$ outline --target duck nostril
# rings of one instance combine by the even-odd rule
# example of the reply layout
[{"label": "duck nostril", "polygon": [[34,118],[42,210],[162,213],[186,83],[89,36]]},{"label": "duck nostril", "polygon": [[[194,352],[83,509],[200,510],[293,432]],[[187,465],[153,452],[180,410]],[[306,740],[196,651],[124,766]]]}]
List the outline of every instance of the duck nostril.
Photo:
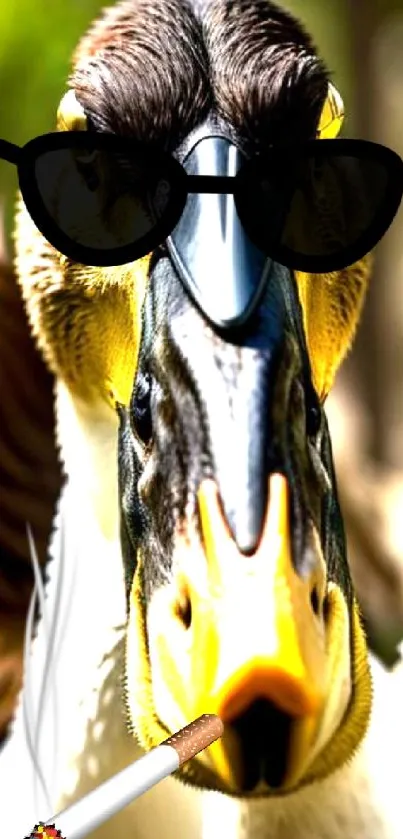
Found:
[{"label": "duck nostril", "polygon": [[325,624],[328,622],[330,615],[330,603],[329,596],[330,595],[326,594],[324,599],[323,608],[323,617]]},{"label": "duck nostril", "polygon": [[175,604],[175,614],[185,629],[189,629],[191,625],[192,619],[192,610],[190,596],[188,591],[183,589],[180,593],[177,600]]},{"label": "duck nostril", "polygon": [[311,591],[310,598],[311,605],[314,612],[316,616],[320,616],[321,609],[321,605],[320,598],[317,587],[315,585]]}]

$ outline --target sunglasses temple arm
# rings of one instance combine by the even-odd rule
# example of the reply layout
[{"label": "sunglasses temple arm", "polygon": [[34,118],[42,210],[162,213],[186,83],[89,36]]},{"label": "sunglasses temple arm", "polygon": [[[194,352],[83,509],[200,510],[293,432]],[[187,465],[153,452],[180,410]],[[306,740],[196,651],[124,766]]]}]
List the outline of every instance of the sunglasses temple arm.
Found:
[{"label": "sunglasses temple arm", "polygon": [[18,165],[20,159],[21,151],[20,147],[12,143],[5,140],[0,140],[0,159],[2,159],[13,164]]}]

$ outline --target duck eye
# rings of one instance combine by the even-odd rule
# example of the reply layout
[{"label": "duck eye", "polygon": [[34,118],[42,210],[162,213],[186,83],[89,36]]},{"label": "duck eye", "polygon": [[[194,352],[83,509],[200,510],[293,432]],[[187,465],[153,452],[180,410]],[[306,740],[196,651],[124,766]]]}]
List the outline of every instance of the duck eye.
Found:
[{"label": "duck eye", "polygon": [[306,424],[307,434],[311,439],[315,439],[319,433],[321,426],[321,410],[319,406],[316,401],[312,401],[307,404],[306,411]]},{"label": "duck eye", "polygon": [[143,373],[138,376],[132,399],[131,410],[131,419],[132,429],[144,445],[148,445],[152,437],[151,408],[151,377],[149,373]]}]

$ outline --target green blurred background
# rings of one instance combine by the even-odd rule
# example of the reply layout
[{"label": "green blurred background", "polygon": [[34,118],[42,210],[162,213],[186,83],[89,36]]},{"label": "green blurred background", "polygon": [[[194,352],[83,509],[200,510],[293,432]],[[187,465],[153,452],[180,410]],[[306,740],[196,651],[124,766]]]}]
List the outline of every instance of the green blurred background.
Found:
[{"label": "green blurred background", "polygon": [[[375,645],[387,660],[396,639],[403,633],[403,219],[401,211],[377,252],[376,267],[357,344],[341,376],[329,406],[329,413],[334,430],[336,458],[339,466],[340,493],[348,527],[351,562],[362,605],[369,622]],[[344,99],[347,113],[345,134],[383,142],[403,154],[403,0],[286,0],[283,5],[298,15],[312,33],[321,53],[334,73],[334,80]],[[71,54],[80,36],[103,5],[96,0],[3,0],[0,6],[0,136],[21,145],[36,135],[54,129],[56,110],[69,74]],[[0,201],[6,212],[6,228],[9,235],[17,180],[14,167],[0,161]]]}]

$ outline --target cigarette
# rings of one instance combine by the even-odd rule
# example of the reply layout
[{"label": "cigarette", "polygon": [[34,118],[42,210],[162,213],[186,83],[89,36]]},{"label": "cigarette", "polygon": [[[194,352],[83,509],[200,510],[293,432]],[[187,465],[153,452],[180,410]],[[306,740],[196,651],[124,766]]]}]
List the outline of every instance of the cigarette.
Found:
[{"label": "cigarette", "polygon": [[43,823],[37,824],[31,836],[46,839],[50,837],[60,837],[66,839],[81,839],[104,823],[119,811],[159,782],[180,768],[181,766],[222,736],[224,727],[219,717],[211,714],[204,714],[164,741],[141,758],[110,778],[70,807]]}]

